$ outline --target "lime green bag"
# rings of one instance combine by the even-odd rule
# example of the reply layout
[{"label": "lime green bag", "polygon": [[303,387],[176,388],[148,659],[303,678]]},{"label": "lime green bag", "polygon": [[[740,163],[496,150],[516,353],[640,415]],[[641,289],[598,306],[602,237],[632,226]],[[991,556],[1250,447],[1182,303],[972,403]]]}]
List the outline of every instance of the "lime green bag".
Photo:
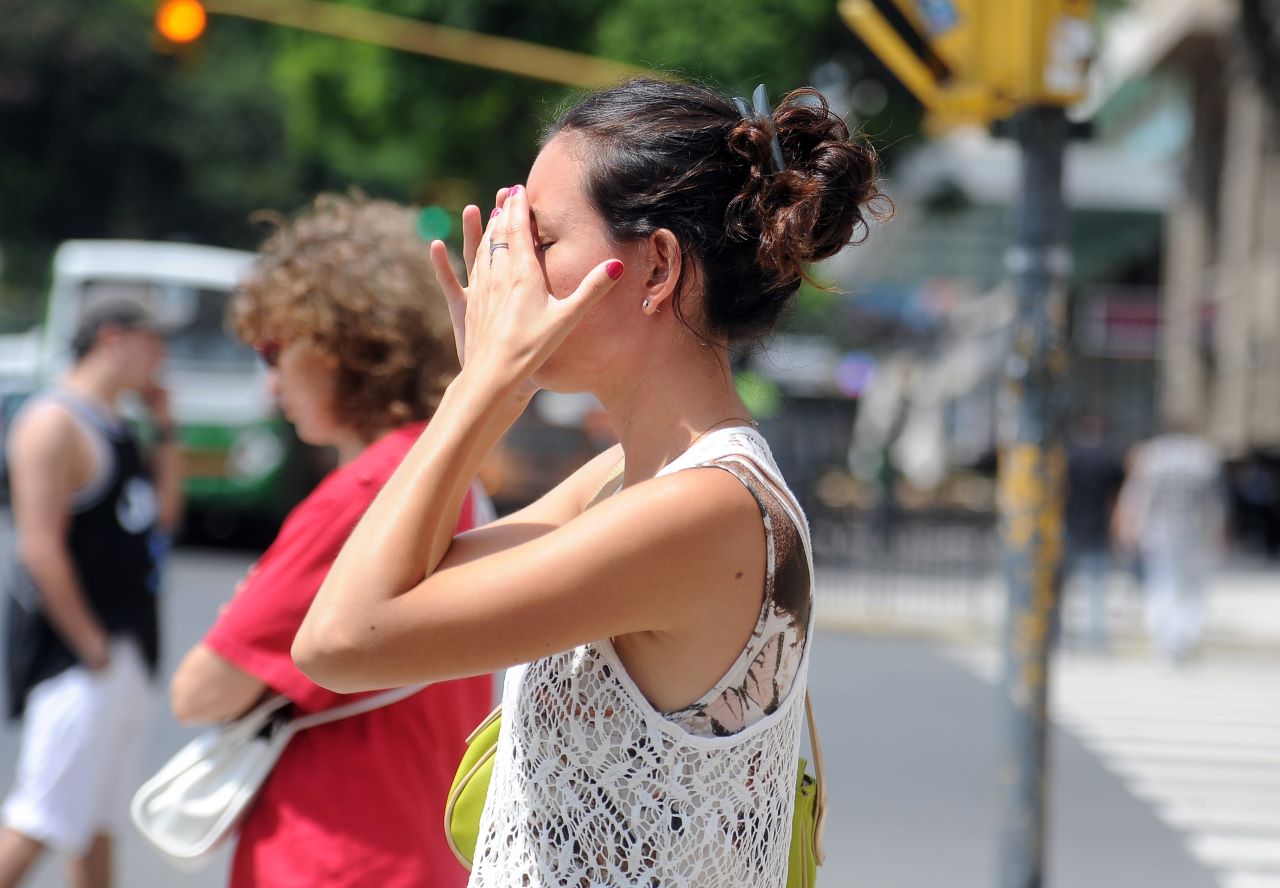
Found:
[{"label": "lime green bag", "polygon": [[471,733],[466,740],[467,748],[459,765],[447,797],[444,818],[445,835],[450,848],[461,864],[470,871],[479,837],[479,826],[492,775],[494,757],[501,726],[501,706],[494,709]]},{"label": "lime green bag", "polygon": [[[467,738],[467,749],[459,766],[447,797],[444,819],[445,833],[450,848],[465,868],[471,868],[479,835],[479,826],[491,779],[495,752],[501,727],[501,707],[497,707]],[[806,692],[805,704],[815,772],[812,776],[807,773],[807,761],[801,757],[798,764],[798,779],[792,825],[787,888],[812,888],[816,883],[816,872],[825,857],[822,842],[826,805],[823,763],[811,700]]]}]

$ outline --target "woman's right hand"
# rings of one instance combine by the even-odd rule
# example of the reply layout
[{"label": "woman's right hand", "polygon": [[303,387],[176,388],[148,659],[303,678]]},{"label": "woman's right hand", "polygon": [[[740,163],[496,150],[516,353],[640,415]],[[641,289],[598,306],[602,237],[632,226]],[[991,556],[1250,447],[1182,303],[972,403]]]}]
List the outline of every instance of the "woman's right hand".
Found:
[{"label": "woman's right hand", "polygon": [[[442,241],[433,241],[430,248],[437,278],[446,298],[455,337],[455,344],[460,366],[465,362],[465,323],[467,299],[467,288],[474,286],[476,256],[483,238],[485,225],[480,208],[474,205],[467,205],[462,212],[463,252],[467,281],[466,288],[459,286],[450,263],[447,248]],[[495,193],[495,212],[502,207],[510,189],[504,186]],[[442,274],[442,268],[448,268],[449,274]]]},{"label": "woman's right hand", "polygon": [[499,206],[492,214],[485,232],[480,230],[475,213],[467,212],[473,221],[464,231],[464,254],[467,258],[468,283],[465,288],[456,278],[442,241],[432,242],[432,257],[437,279],[449,301],[466,376],[474,369],[480,379],[516,394],[525,404],[537,389],[532,376],[581,320],[589,308],[615,286],[625,267],[618,258],[598,262],[571,293],[556,296],[549,292],[544,270],[538,256],[527,189],[517,186],[498,191]]}]

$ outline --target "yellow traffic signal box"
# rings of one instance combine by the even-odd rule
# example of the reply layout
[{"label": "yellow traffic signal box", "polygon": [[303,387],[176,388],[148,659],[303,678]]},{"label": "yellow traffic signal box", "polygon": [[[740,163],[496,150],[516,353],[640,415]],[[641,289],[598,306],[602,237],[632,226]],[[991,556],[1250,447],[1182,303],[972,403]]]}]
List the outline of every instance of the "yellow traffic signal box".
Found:
[{"label": "yellow traffic signal box", "polygon": [[935,126],[964,121],[986,123],[1012,115],[1021,107],[1037,104],[1071,105],[1083,96],[1088,63],[1093,52],[1092,0],[839,0],[839,11],[851,28],[926,107]]}]

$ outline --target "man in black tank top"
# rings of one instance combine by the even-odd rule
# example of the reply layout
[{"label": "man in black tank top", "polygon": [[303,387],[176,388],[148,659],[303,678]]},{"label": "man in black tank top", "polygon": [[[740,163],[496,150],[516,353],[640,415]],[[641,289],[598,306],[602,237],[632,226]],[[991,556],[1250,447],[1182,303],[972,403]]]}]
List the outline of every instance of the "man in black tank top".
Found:
[{"label": "man in black tank top", "polygon": [[[46,847],[70,856],[75,885],[109,886],[112,831],[124,823],[149,691],[149,676],[158,660],[156,534],[172,531],[181,513],[181,476],[166,392],[154,381],[164,350],[154,319],[137,303],[111,299],[87,307],[71,346],[76,360],[60,386],[34,399],[14,422],[8,441],[14,532],[4,580],[6,619],[5,672],[10,717],[24,717],[22,744],[14,787],[3,806],[4,829],[0,832],[0,888],[17,884]],[[124,391],[139,392],[149,409],[156,434],[151,460],[145,463],[130,432],[113,407]]]}]

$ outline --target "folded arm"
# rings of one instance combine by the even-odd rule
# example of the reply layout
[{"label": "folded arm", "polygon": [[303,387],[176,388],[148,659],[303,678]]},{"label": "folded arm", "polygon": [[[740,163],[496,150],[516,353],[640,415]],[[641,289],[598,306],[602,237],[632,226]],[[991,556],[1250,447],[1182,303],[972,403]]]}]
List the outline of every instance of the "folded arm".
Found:
[{"label": "folded arm", "polygon": [[606,454],[549,497],[541,512],[548,520],[533,520],[536,509],[448,541],[430,537],[465,485],[450,478],[467,475],[488,450],[481,436],[492,418],[455,407],[445,405],[357,527],[317,596],[292,646],[295,662],[312,680],[335,691],[348,692],[484,673],[603,638],[640,632],[681,633],[713,623],[735,610],[750,617],[759,608],[762,543],[758,508],[740,482],[720,470],[689,471],[654,479],[617,494],[585,514],[578,514],[616,456]]}]

